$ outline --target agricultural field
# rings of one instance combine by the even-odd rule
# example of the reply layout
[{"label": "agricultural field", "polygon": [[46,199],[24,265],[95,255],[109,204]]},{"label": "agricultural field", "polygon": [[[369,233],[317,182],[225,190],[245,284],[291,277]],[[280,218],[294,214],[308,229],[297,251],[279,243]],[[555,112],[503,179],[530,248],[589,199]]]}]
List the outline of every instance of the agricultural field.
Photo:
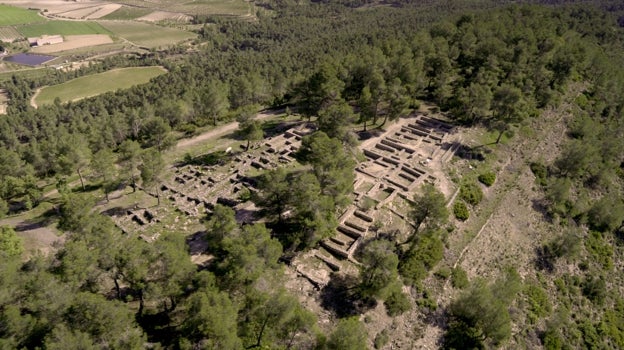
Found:
[{"label": "agricultural field", "polygon": [[121,6],[117,10],[102,17],[99,19],[108,20],[132,20],[141,17],[145,16],[153,12],[151,9],[131,7],[125,6]]},{"label": "agricultural field", "polygon": [[163,67],[134,67],[128,68],[117,69],[102,73],[77,78],[65,83],[44,88],[36,95],[35,100],[36,105],[51,104],[57,97],[63,102],[74,101],[108,92],[131,87],[132,86],[146,83],[151,79],[167,72]]},{"label": "agricultural field", "polygon": [[121,0],[116,2],[121,4],[125,4],[133,6],[148,7],[156,10],[181,13],[191,15],[217,15],[240,16],[246,16],[250,14],[250,10],[253,5],[243,0],[200,0],[183,2],[172,0],[166,0],[155,2],[149,2],[138,0]]},{"label": "agricultural field", "polygon": [[100,24],[108,30],[112,32],[117,36],[125,39],[138,46],[149,48],[156,48],[175,44],[182,41],[195,38],[195,34],[172,28],[168,28],[145,23],[126,21],[101,21]]},{"label": "agricultural field", "polygon": [[169,11],[187,13],[201,15],[216,15],[239,16],[246,16],[253,13],[252,8],[252,4],[248,2],[239,0],[198,0],[185,3],[178,3],[168,8]]},{"label": "agricultural field", "polygon": [[32,48],[31,52],[40,53],[54,53],[86,47],[90,47],[107,44],[112,44],[113,42],[109,35],[101,34],[87,34],[85,35],[71,35],[65,36],[63,43],[51,45],[46,45]]},{"label": "agricultural field", "polygon": [[57,20],[44,23],[30,25],[18,27],[18,31],[25,37],[33,37],[40,36],[45,34],[50,35],[74,35],[97,34],[112,34],[108,30],[96,22],[80,21],[55,21]]},{"label": "agricultural field", "polygon": [[97,19],[107,15],[119,9],[122,6],[118,4],[102,4],[93,6],[75,9],[69,10],[70,11],[56,13],[55,16],[60,17],[76,19]]},{"label": "agricultural field", "polygon": [[5,42],[12,42],[16,39],[20,38],[21,36],[19,32],[13,27],[0,27],[0,41]]},{"label": "agricultural field", "polygon": [[44,18],[38,15],[37,11],[29,10],[3,4],[0,4],[0,26],[7,26],[40,22],[44,21]]}]

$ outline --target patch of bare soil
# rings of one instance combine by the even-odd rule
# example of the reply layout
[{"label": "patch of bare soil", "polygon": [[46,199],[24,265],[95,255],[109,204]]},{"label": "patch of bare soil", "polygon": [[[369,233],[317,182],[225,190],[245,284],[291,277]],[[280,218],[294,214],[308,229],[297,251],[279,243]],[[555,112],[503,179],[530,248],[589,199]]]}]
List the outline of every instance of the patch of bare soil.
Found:
[{"label": "patch of bare soil", "polygon": [[[207,141],[211,139],[219,137],[235,131],[239,127],[238,122],[232,122],[227,124],[223,125],[217,127],[192,138],[184,139],[179,141],[176,146],[178,150],[187,148]],[[262,113],[258,113],[255,118],[257,120],[264,120],[284,112],[280,110],[278,111],[269,111]]]},{"label": "patch of bare soil", "polygon": [[137,18],[137,20],[151,22],[156,22],[169,20],[185,22],[191,21],[192,17],[182,14],[173,12],[161,11],[155,11],[144,16]]},{"label": "patch of bare soil", "polygon": [[0,114],[6,114],[7,105],[8,97],[6,90],[2,89],[0,89]]},{"label": "patch of bare soil", "polygon": [[33,48],[32,51],[38,53],[54,53],[78,48],[94,46],[113,43],[113,41],[109,35],[103,34],[91,34],[87,35],[69,35],[64,37],[64,42],[56,44],[50,45],[46,45],[38,47]]},{"label": "patch of bare soil", "polygon": [[4,0],[3,3],[24,8],[32,8],[44,10],[47,10],[46,14],[56,14],[64,12],[106,4],[104,1],[93,0],[76,2],[70,2],[63,0]]},{"label": "patch of bare soil", "polygon": [[87,16],[86,19],[98,19],[107,15],[117,10],[123,6],[120,4],[107,4],[102,6],[96,11]]},{"label": "patch of bare soil", "polygon": [[38,221],[17,216],[1,220],[0,225],[7,226],[14,228],[17,234],[22,240],[25,252],[25,258],[32,256],[39,253],[46,255],[56,250],[65,240],[65,235],[61,235],[56,229],[52,227],[45,221]]}]

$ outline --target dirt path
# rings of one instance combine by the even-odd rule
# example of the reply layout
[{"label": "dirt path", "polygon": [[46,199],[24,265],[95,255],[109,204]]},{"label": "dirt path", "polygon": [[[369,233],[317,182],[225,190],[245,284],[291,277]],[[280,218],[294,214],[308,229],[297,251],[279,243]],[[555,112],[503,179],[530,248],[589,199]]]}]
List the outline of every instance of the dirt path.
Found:
[{"label": "dirt path", "polygon": [[35,108],[38,108],[38,106],[35,101],[37,96],[39,95],[43,87],[38,87],[35,92],[31,98],[30,101],[31,106]]},{"label": "dirt path", "polygon": [[[225,135],[234,131],[238,128],[239,124],[238,122],[230,122],[230,123],[218,126],[199,135],[192,138],[180,140],[175,146],[175,150],[180,151],[211,139]],[[255,118],[257,120],[265,120],[283,113],[283,110],[274,110],[270,111],[263,111],[258,113]]]}]

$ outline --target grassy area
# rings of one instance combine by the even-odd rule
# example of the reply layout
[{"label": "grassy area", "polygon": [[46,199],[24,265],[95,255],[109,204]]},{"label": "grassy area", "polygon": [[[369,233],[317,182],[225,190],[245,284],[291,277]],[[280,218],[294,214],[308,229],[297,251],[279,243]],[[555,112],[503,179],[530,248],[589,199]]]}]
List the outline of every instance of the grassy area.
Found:
[{"label": "grassy area", "polygon": [[130,20],[138,18],[146,15],[154,11],[150,10],[152,9],[122,6],[122,7],[111,13],[107,15],[99,18],[105,20]]},{"label": "grassy area", "polygon": [[70,35],[93,34],[110,34],[112,33],[96,22],[82,21],[48,21],[50,22],[21,26],[16,29],[25,37],[33,37],[40,36],[45,34],[50,35]]},{"label": "grassy area", "polygon": [[221,15],[244,16],[249,14],[251,5],[247,2],[243,0],[199,0],[189,1],[167,0],[161,0],[157,2],[147,2],[139,0],[117,0],[116,3],[125,4],[132,6],[148,7],[155,10],[159,10],[177,12],[192,15]]},{"label": "grassy area", "polygon": [[243,16],[247,15],[251,12],[249,7],[251,6],[248,2],[241,0],[198,0],[180,4],[176,4],[168,8],[169,11],[180,12],[198,15],[220,15]]},{"label": "grassy area", "polygon": [[63,102],[75,100],[98,95],[107,92],[132,87],[130,86],[146,83],[152,78],[167,72],[162,67],[136,67],[134,68],[127,68],[117,69],[102,73],[77,78],[62,84],[47,87],[42,89],[36,99],[37,105],[50,104],[58,97]]},{"label": "grassy area", "polygon": [[54,72],[54,69],[45,67],[40,67],[42,68],[26,69],[4,72],[0,73],[0,83],[12,79],[13,75],[22,77],[27,78],[35,78],[44,76],[49,73]]},{"label": "grassy area", "polygon": [[8,5],[0,4],[0,26],[8,26],[21,24],[25,24],[45,21],[45,19],[37,14],[37,11],[29,10],[24,9]]},{"label": "grassy area", "polygon": [[145,23],[125,21],[102,21],[101,24],[117,36],[125,39],[138,46],[150,48],[155,48],[173,45],[179,42],[196,37],[195,34],[172,28],[168,28]]}]

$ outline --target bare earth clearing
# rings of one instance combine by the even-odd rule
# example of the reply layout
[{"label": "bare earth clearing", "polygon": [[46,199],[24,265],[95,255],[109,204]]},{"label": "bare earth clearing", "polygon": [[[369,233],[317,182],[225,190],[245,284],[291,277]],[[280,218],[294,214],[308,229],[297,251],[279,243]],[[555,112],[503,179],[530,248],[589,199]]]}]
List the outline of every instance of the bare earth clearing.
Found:
[{"label": "bare earth clearing", "polygon": [[119,9],[122,6],[119,4],[106,4],[102,5],[98,4],[97,5],[69,11],[65,12],[60,12],[56,13],[56,16],[65,18],[78,19],[98,19],[111,13]]},{"label": "bare earth clearing", "polygon": [[64,42],[56,44],[37,47],[34,48],[30,51],[37,53],[54,53],[69,50],[85,47],[87,47],[113,43],[113,41],[109,35],[103,34],[89,34],[87,35],[69,35],[64,37]]},{"label": "bare earth clearing", "polygon": [[92,1],[92,0],[77,2],[70,2],[62,0],[4,0],[3,3],[24,8],[34,8],[43,10],[46,9],[48,14],[53,15],[74,10],[79,10],[85,8],[101,5],[110,4],[103,1]]},{"label": "bare earth clearing", "polygon": [[0,89],[0,114],[6,114],[6,112],[8,97],[5,90],[4,89]]},{"label": "bare earth clearing", "polygon": [[190,21],[192,17],[182,14],[173,12],[161,11],[156,11],[147,15],[137,18],[137,20],[144,21],[152,22],[156,22],[166,20],[171,20],[183,22]]}]

